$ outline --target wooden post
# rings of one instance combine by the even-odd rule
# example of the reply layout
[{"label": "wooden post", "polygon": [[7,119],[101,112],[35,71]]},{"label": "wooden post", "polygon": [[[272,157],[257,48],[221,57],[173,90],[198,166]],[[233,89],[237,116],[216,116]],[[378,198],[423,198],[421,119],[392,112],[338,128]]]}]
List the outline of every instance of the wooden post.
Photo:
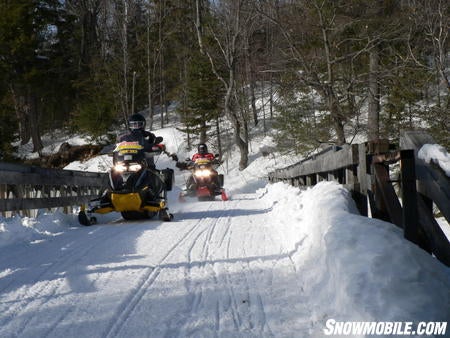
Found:
[{"label": "wooden post", "polygon": [[401,150],[401,191],[403,206],[402,215],[403,221],[404,237],[418,245],[421,247],[418,221],[416,181],[415,169],[414,152],[413,150]]},{"label": "wooden post", "polygon": [[359,191],[355,191],[353,197],[357,205],[360,214],[364,216],[368,216],[367,200],[368,188],[367,162],[366,147],[364,143],[359,144],[357,149],[358,153],[357,180],[359,184]]},{"label": "wooden post", "polygon": [[376,183],[376,187],[375,198],[380,214],[376,217],[388,221],[389,221],[400,227],[403,225],[401,205],[389,179],[389,171],[387,165],[380,163],[374,163],[373,166],[375,174]]}]

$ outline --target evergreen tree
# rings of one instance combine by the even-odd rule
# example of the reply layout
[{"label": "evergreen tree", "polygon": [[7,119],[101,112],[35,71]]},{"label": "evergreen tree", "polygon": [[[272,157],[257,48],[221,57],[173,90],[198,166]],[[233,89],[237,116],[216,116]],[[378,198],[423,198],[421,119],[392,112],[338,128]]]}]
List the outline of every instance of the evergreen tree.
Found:
[{"label": "evergreen tree", "polygon": [[221,111],[220,103],[223,96],[221,83],[211,70],[209,62],[205,56],[199,54],[192,58],[188,65],[187,86],[187,110],[184,114],[184,122],[189,131],[199,135],[200,143],[205,143],[207,140],[207,132],[211,126],[211,122],[217,119]]},{"label": "evergreen tree", "polygon": [[38,17],[38,7],[35,1],[28,1],[23,0],[15,2],[1,2],[0,12],[4,14],[0,24],[1,58],[3,74],[2,79],[7,85],[2,88],[8,87],[8,91],[3,91],[3,102],[12,102],[20,127],[20,135],[22,143],[27,143],[33,136],[34,151],[40,151],[42,147],[38,126],[38,116],[37,105],[39,101],[37,93],[43,80],[43,73],[40,64],[46,61],[39,53],[42,47],[42,36],[46,29],[45,24]]}]

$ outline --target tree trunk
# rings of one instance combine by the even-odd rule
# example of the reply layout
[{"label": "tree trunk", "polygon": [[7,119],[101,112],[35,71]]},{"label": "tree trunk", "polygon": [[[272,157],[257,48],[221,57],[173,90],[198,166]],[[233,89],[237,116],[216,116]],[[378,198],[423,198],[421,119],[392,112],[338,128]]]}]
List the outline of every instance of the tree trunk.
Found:
[{"label": "tree trunk", "polygon": [[249,86],[250,88],[250,94],[251,104],[254,122],[254,125],[257,126],[258,124],[258,118],[256,104],[255,88],[255,84],[253,79],[251,79],[250,82]]},{"label": "tree trunk", "polygon": [[379,68],[379,50],[375,47],[370,51],[369,56],[369,79],[368,90],[369,88],[368,97],[368,126],[367,124],[368,141],[375,141],[379,139],[379,109],[380,111],[379,94],[378,76]]},{"label": "tree trunk", "polygon": [[200,128],[200,138],[199,143],[206,143],[207,141],[207,127],[205,119],[202,119],[201,125]]},{"label": "tree trunk", "polygon": [[31,138],[28,115],[26,113],[26,101],[24,95],[18,95],[16,90],[14,89],[13,85],[10,85],[10,90],[14,105],[16,116],[19,123],[19,137],[21,141],[21,145],[28,143]]},{"label": "tree trunk", "polygon": [[217,140],[218,150],[220,158],[221,159],[223,152],[222,148],[221,135],[220,122],[218,116],[216,119],[216,126]]},{"label": "tree trunk", "polygon": [[315,4],[317,9],[322,32],[323,46],[325,54],[327,69],[327,81],[323,85],[324,89],[323,92],[325,100],[328,102],[328,107],[333,122],[333,126],[335,131],[338,145],[346,144],[343,122],[343,118],[334,86],[336,86],[335,81],[335,65],[332,60],[333,58],[330,44],[329,33],[326,22],[323,16],[322,8]]},{"label": "tree trunk", "polygon": [[344,124],[341,117],[340,116],[339,107],[334,96],[329,98],[330,104],[329,102],[329,107],[331,114],[334,129],[336,133],[336,140],[337,145],[342,145],[346,143],[344,127]]},{"label": "tree trunk", "polygon": [[164,70],[163,41],[163,8],[164,2],[160,3],[159,10],[158,40],[159,50],[159,76],[160,76],[159,80],[160,89],[159,87],[160,119],[160,128],[164,128],[165,97],[164,86],[164,73],[163,68]]},{"label": "tree trunk", "polygon": [[17,96],[13,87],[11,84],[10,89],[14,103],[16,115],[19,122],[19,132],[22,145],[27,144],[31,138],[33,145],[33,152],[38,152],[40,156],[43,148],[39,127],[39,117],[37,103],[37,98],[32,93],[32,91],[29,85],[26,86],[25,95]]},{"label": "tree trunk", "polygon": [[31,93],[31,89],[28,87],[28,108],[29,106],[28,114],[30,123],[29,124],[31,137],[33,144],[33,152],[38,152],[40,157],[42,155],[41,151],[43,148],[43,144],[41,138],[39,127],[39,116],[37,103],[37,99],[35,95]]},{"label": "tree trunk", "polygon": [[128,36],[127,38],[128,32],[127,28],[128,22],[128,3],[124,0],[124,6],[122,39],[123,67],[123,98],[124,116],[126,121],[129,115],[129,111],[128,86],[128,61],[129,63],[128,56]]},{"label": "tree trunk", "polygon": [[147,56],[147,90],[148,102],[149,122],[148,129],[152,130],[153,128],[154,111],[153,108],[153,98],[152,93],[153,89],[152,84],[152,73],[151,71],[153,67],[152,68],[150,49],[150,13],[147,13],[147,44],[146,48]]},{"label": "tree trunk", "polygon": [[241,136],[242,128],[241,123],[234,109],[232,102],[235,80],[235,76],[234,69],[229,69],[229,83],[225,97],[225,101],[224,106],[225,110],[225,114],[231,121],[234,127],[234,133],[235,143],[238,147],[240,151],[240,155],[239,170],[245,169],[248,165],[248,141],[243,139]]},{"label": "tree trunk", "polygon": [[98,38],[97,35],[97,26],[98,4],[96,4],[91,8],[86,7],[82,9],[83,13],[81,18],[82,22],[81,27],[82,27],[81,46],[81,59],[80,57],[81,64],[79,64],[79,71],[83,67],[90,66],[92,59],[92,54],[96,47]]},{"label": "tree trunk", "polygon": [[241,128],[241,124],[238,119],[233,120],[233,124],[235,128],[234,134],[235,140],[235,142],[238,147],[240,151],[239,171],[240,170],[244,170],[248,165],[248,142],[243,140],[240,134]]},{"label": "tree trunk", "polygon": [[254,123],[255,126],[259,125],[258,124],[258,118],[256,106],[255,84],[255,78],[253,68],[251,62],[251,58],[249,50],[249,47],[247,47],[246,57],[247,79],[248,77],[249,87],[250,104],[251,106]]}]

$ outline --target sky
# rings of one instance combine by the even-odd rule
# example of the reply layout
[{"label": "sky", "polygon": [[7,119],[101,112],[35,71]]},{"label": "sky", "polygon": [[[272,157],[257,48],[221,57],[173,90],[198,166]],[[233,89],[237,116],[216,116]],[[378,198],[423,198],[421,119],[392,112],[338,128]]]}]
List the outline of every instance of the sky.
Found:
[{"label": "sky", "polygon": [[[444,322],[450,319],[450,270],[434,258],[403,238],[401,230],[389,223],[360,216],[348,191],[335,182],[322,182],[311,188],[299,189],[281,183],[267,184],[267,172],[291,163],[292,159],[281,156],[262,156],[265,150],[274,148],[271,137],[260,137],[252,142],[249,167],[242,171],[237,170],[238,151],[229,152],[218,172],[225,174],[225,188],[231,200],[202,202],[189,198],[183,204],[177,198],[186,181],[188,173],[178,171],[171,160],[163,155],[155,162],[158,168],[173,167],[176,175],[175,187],[169,194],[169,207],[174,216],[172,223],[153,220],[125,222],[118,213],[97,216],[99,224],[84,228],[77,223],[76,207],[73,214],[40,210],[36,217],[0,217],[0,337],[324,337],[337,321],[387,322],[412,323],[413,330],[421,322]],[[165,128],[156,132],[164,138],[169,152],[176,152],[181,159],[190,156],[177,129]],[[76,170],[106,171],[110,164],[109,156],[101,156],[84,163],[73,163],[66,168]]]}]

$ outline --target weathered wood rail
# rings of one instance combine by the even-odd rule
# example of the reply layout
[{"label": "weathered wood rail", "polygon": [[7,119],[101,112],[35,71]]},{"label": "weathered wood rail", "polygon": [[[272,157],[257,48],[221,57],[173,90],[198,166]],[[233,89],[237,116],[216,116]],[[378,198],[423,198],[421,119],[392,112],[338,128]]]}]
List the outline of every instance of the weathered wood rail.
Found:
[{"label": "weathered wood rail", "polygon": [[[426,163],[417,156],[420,149],[424,144],[435,144],[433,138],[425,132],[415,131],[402,132],[400,140],[400,149],[396,149],[386,141],[375,142],[328,148],[321,153],[285,168],[277,170],[269,174],[269,182],[283,181],[295,186],[311,186],[325,180],[334,180],[344,185],[351,193],[361,214],[368,217],[369,212],[372,217],[384,220],[392,223],[403,229],[405,238],[415,243],[428,252],[433,254],[446,265],[450,267],[450,243],[441,228],[436,221],[433,214],[434,204],[450,224],[450,178],[446,176],[442,169],[433,164]],[[392,172],[398,172],[398,176],[391,177]],[[389,170],[395,166],[396,170]]]},{"label": "weathered wood rail", "polygon": [[97,196],[107,185],[107,175],[102,173],[83,172],[58,169],[48,169],[32,166],[0,162],[0,213],[6,215],[6,211],[23,215],[29,215],[30,211],[38,209],[74,206],[84,203]]}]

